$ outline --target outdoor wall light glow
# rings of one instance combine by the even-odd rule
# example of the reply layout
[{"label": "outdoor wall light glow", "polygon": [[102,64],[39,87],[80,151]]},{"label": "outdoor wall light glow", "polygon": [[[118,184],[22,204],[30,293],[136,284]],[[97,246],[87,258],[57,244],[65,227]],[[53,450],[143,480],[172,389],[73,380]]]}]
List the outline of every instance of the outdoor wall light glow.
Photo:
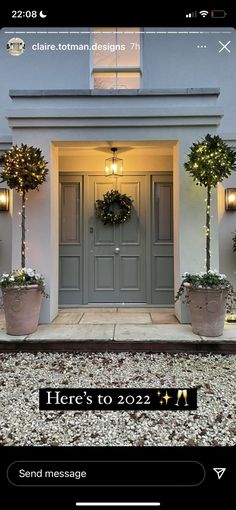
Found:
[{"label": "outdoor wall light glow", "polygon": [[119,158],[116,156],[117,148],[111,148],[112,154],[113,154],[112,157],[105,160],[105,175],[108,176],[114,175],[117,176],[122,176],[123,174],[123,160]]},{"label": "outdoor wall light glow", "polygon": [[9,190],[5,188],[0,188],[0,211],[8,211],[9,209]]},{"label": "outdoor wall light glow", "polygon": [[236,210],[236,188],[226,188],[225,191],[225,208],[227,211],[232,210]]}]

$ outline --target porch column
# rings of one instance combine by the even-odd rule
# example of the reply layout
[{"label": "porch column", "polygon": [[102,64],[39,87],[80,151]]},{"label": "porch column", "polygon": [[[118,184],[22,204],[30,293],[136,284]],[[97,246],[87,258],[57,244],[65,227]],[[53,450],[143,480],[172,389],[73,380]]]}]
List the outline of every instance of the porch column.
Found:
[{"label": "porch column", "polygon": [[[26,266],[35,269],[45,277],[46,283],[46,291],[49,295],[48,299],[43,299],[40,317],[40,323],[49,323],[54,319],[58,312],[58,179],[57,156],[57,149],[50,142],[50,136],[47,130],[24,130],[16,129],[14,132],[13,144],[25,144],[32,145],[41,149],[43,155],[48,163],[49,172],[45,183],[39,187],[39,191],[35,190],[30,191],[27,195],[26,212],[26,227],[28,231],[26,233]],[[12,267],[16,268],[20,267],[20,239],[21,231],[19,226],[20,222],[20,218],[19,214],[21,201],[18,194],[14,191],[13,212],[12,247],[13,247],[12,260]]]},{"label": "porch column", "polygon": [[[192,178],[184,168],[184,163],[187,159],[192,143],[205,136],[204,134],[195,134],[192,129],[190,132],[185,134],[174,147],[174,262],[175,284],[175,293],[176,293],[182,280],[182,276],[184,272],[194,273],[196,272],[205,271],[206,264],[205,243],[205,231],[204,227],[205,223],[206,195],[206,189],[195,184]],[[217,213],[217,195],[216,190],[212,190],[211,227],[211,268],[219,270],[218,222]],[[175,305],[175,309],[177,317],[183,323],[188,323],[189,319],[187,306],[179,301]]]}]

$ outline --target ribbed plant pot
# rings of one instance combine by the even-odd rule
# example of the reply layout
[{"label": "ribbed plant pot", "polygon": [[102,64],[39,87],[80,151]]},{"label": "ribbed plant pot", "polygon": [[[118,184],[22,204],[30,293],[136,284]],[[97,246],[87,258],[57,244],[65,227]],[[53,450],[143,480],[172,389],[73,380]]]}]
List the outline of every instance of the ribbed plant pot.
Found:
[{"label": "ribbed plant pot", "polygon": [[224,324],[226,309],[226,301],[228,293],[228,289],[196,289],[188,289],[188,297],[191,323],[193,333],[203,336],[210,337],[217,337],[223,335]]},{"label": "ribbed plant pot", "polygon": [[32,333],[37,330],[42,299],[42,294],[38,286],[39,285],[30,285],[27,287],[14,287],[2,289],[3,299],[3,305],[5,314],[7,335],[27,335]]}]

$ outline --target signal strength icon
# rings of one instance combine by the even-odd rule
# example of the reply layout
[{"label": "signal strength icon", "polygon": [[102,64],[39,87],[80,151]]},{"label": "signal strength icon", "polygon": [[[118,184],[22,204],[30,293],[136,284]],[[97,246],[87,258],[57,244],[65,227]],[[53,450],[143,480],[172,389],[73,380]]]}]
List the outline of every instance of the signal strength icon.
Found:
[{"label": "signal strength icon", "polygon": [[199,14],[203,17],[205,17],[210,13],[208,11],[204,10],[200,11],[199,10]]},{"label": "signal strength icon", "polygon": [[193,11],[195,12],[188,13],[186,14],[186,18],[196,18],[197,16],[197,11]]}]

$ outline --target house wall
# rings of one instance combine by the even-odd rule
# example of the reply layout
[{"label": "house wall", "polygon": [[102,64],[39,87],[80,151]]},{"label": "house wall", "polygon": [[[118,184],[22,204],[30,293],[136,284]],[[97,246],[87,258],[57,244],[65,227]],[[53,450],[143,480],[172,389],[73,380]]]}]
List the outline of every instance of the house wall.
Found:
[{"label": "house wall", "polygon": [[218,204],[219,226],[219,253],[220,267],[219,265],[220,272],[226,274],[230,279],[236,291],[236,253],[232,252],[233,244],[232,238],[236,230],[236,211],[225,211],[225,189],[230,187],[235,188],[236,186],[236,181],[234,173],[229,178],[224,180],[222,184],[219,185],[218,190]]},{"label": "house wall", "polygon": [[[224,106],[224,118],[221,125],[221,131],[227,132],[235,131],[236,101],[232,101],[232,95],[236,81],[236,69],[234,58],[236,47],[236,32],[220,36],[223,41],[231,40],[231,53],[224,51],[220,52],[219,34],[194,34],[186,35],[186,28],[178,31],[185,31],[182,35],[168,34],[151,35],[146,33],[142,35],[142,79],[141,88],[145,89],[213,87],[218,87],[222,91],[218,102]],[[0,73],[0,113],[0,135],[10,133],[7,120],[4,112],[12,105],[9,96],[9,89],[89,89],[91,85],[91,64],[89,51],[32,51],[32,44],[50,42],[55,44],[68,42],[73,44],[77,43],[90,44],[90,34],[71,35],[67,34],[33,35],[23,34],[22,37],[26,44],[26,51],[19,57],[13,57],[6,51],[1,51],[1,68],[5,71]],[[0,31],[0,47],[5,48],[8,40],[13,36]],[[146,27],[143,32],[159,31],[164,29]],[[199,43],[207,46],[206,50],[198,50]],[[90,29],[76,27],[76,31],[85,31]],[[179,103],[183,103],[183,99],[179,98]],[[208,28],[207,32],[215,32]],[[22,27],[22,31],[28,30]],[[68,30],[64,28],[60,30]]]},{"label": "house wall", "polygon": [[[235,92],[234,92],[236,80],[235,52],[236,48],[236,31],[231,29],[229,34],[203,34],[201,29],[201,34],[194,34],[186,35],[186,27],[183,35],[173,35],[153,36],[145,35],[143,46],[143,59],[144,67],[142,88],[185,87],[191,88],[200,87],[219,87],[221,91],[218,104],[224,106],[224,117],[221,122],[220,131],[225,132],[235,131],[235,119],[236,107]],[[229,47],[231,50],[231,54],[225,51],[219,52],[222,47],[219,42],[219,39],[224,42],[231,40]],[[199,44],[208,46],[202,50],[198,48]],[[214,29],[207,28],[207,32],[214,32]],[[220,32],[221,28],[217,28],[217,32]],[[192,30],[196,32],[198,28]],[[224,27],[223,31],[228,30]]]},{"label": "house wall", "polygon": [[[12,202],[13,204],[12,197],[12,192],[10,192],[9,211],[5,212],[0,212],[0,275],[4,272],[10,272],[12,265]],[[6,150],[10,147],[10,140],[6,135],[0,142],[0,155]],[[5,188],[7,187],[6,183],[0,183],[0,188]]]},{"label": "house wall", "polygon": [[[67,36],[41,35],[42,36],[24,34],[22,37],[26,44],[26,51],[19,57],[13,57],[6,51],[2,51],[6,46],[8,40],[14,36],[5,34],[3,29],[0,33],[1,61],[1,69],[5,71],[0,73],[0,113],[0,135],[10,133],[7,120],[5,116],[5,111],[11,107],[11,100],[9,96],[9,89],[49,89],[54,88],[75,89],[73,88],[84,89],[89,88],[89,52],[71,52],[48,52],[46,51],[36,52],[32,50],[32,44],[38,42],[49,42],[49,38],[52,43],[64,42]],[[83,35],[83,43],[89,42],[89,35]],[[78,41],[78,36],[74,36],[73,41]],[[30,28],[22,28],[22,32]],[[80,27],[75,30],[82,30]]]},{"label": "house wall", "polygon": [[[31,193],[27,206],[29,219],[31,223],[28,235],[29,250],[28,255],[29,265],[36,267],[46,276],[47,289],[50,294],[49,300],[44,302],[41,315],[41,322],[49,322],[57,314],[58,279],[57,275],[58,249],[58,174],[53,147],[63,150],[68,141],[73,145],[92,143],[96,145],[97,141],[106,146],[116,140],[119,147],[125,141],[128,146],[131,139],[136,146],[146,143],[151,143],[171,141],[173,147],[178,146],[178,154],[175,158],[174,173],[174,186],[175,262],[176,276],[175,280],[176,290],[182,273],[186,270],[193,271],[201,270],[204,263],[204,236],[192,234],[199,231],[204,223],[204,211],[202,207],[204,200],[204,191],[193,186],[192,180],[186,173],[183,166],[189,146],[195,140],[209,132],[214,133],[220,121],[221,111],[217,106],[217,94],[213,92],[215,105],[201,109],[201,97],[208,93],[211,102],[212,91],[198,93],[198,105],[191,106],[191,98],[185,97],[189,105],[185,108],[174,108],[171,100],[164,110],[161,105],[162,101],[158,93],[152,98],[153,108],[144,107],[150,98],[146,97],[140,106],[138,96],[131,106],[128,96],[113,96],[114,106],[112,113],[109,106],[101,108],[101,97],[94,98],[94,108],[91,112],[89,104],[82,110],[83,101],[81,97],[74,97],[73,102],[68,98],[70,108],[67,107],[67,96],[60,98],[61,104],[53,109],[37,108],[29,109],[21,107],[21,98],[18,105],[9,112],[9,122],[13,128],[14,143],[20,143],[23,137],[25,143],[39,145],[49,164],[50,172],[48,181],[40,188],[39,193]],[[216,216],[213,222],[212,236],[213,264],[218,268],[218,229]],[[17,201],[15,201],[15,212],[13,222],[13,245],[19,244],[19,233],[17,213]],[[184,306],[179,305],[176,311],[180,319],[184,322],[188,320]],[[19,253],[15,249],[13,261],[15,268],[19,263]],[[102,168],[104,164],[104,156],[102,152]],[[215,196],[212,207],[216,207]]]},{"label": "house wall", "polygon": [[[175,179],[175,213],[176,217],[175,234],[175,260],[176,274],[180,276],[184,270],[199,270],[199,255],[204,247],[204,237],[195,239],[189,251],[189,240],[204,222],[204,216],[201,204],[204,199],[203,190],[198,190],[184,170],[183,165],[191,143],[204,136],[207,132],[218,133],[231,142],[236,139],[235,126],[236,103],[235,98],[236,68],[233,60],[236,48],[236,37],[234,33],[223,36],[225,41],[231,39],[231,53],[219,52],[219,36],[210,34],[185,36],[143,36],[142,75],[142,88],[152,90],[149,97],[110,97],[89,97],[90,73],[89,52],[65,53],[33,52],[30,45],[39,40],[39,36],[25,34],[26,50],[21,57],[11,57],[6,50],[1,52],[0,94],[0,141],[12,134],[14,143],[31,143],[42,148],[52,170],[50,177],[53,183],[50,189],[50,180],[29,202],[29,215],[35,215],[29,235],[31,249],[30,264],[36,266],[39,260],[43,261],[42,268],[46,272],[49,289],[56,289],[57,271],[55,246],[57,222],[56,212],[57,208],[57,177],[55,172],[57,158],[51,151],[50,141],[77,140],[177,140],[174,157]],[[228,275],[236,286],[234,256],[231,250],[231,233],[234,229],[234,213],[224,213],[223,192],[220,187],[218,212],[219,216],[219,227],[213,222],[214,227],[212,254],[214,267],[218,267],[220,253],[220,269]],[[19,203],[16,197],[12,213],[14,217],[13,232],[11,236],[11,212],[4,216],[0,214],[0,239],[4,237],[4,249],[0,258],[0,269],[7,270],[10,264],[12,247],[14,252],[12,263],[15,267],[20,263],[16,254],[19,238],[19,228],[17,214]],[[211,117],[214,113],[216,102],[214,95],[189,95],[188,91],[191,87],[202,89],[211,87],[220,89],[217,106],[222,106],[222,117],[213,122]],[[77,99],[69,95],[65,98],[44,94],[48,89],[83,90],[85,95]],[[28,93],[25,97],[9,96],[9,89],[41,89],[42,93],[37,98]],[[60,167],[64,171],[78,168],[78,160],[61,156]],[[171,162],[160,157],[155,160],[145,160],[150,168],[160,169]],[[142,163],[138,157],[131,162],[131,156],[126,152],[123,157],[132,168],[141,168]],[[81,159],[79,164],[96,167],[99,161],[103,164],[104,154],[86,162]],[[0,47],[4,48],[10,36],[0,31]],[[51,318],[55,315],[57,304],[51,292],[52,305],[49,314]],[[64,119],[57,114],[58,119],[51,122],[54,111],[62,107]],[[57,43],[65,36],[51,35],[51,43]],[[201,40],[209,49],[200,51],[197,46]],[[114,120],[109,124],[103,115],[104,110]],[[185,125],[183,121],[187,109],[192,110]],[[13,106],[18,111],[7,118],[8,112]],[[226,185],[236,186],[236,175]],[[163,93],[163,89],[173,90],[173,96]],[[42,317],[49,318],[45,305]],[[178,95],[177,88],[184,89],[184,93]],[[85,35],[82,42],[88,42],[89,36]],[[80,113],[75,120],[74,109]],[[162,90],[158,98],[155,89]],[[131,117],[125,119],[128,109]],[[43,211],[42,217],[38,215],[38,210]],[[70,36],[74,43],[77,36]],[[216,211],[216,199],[213,205]],[[43,248],[48,244],[48,251]],[[53,255],[49,255],[50,248]]]},{"label": "house wall", "polygon": [[[11,240],[12,228],[12,191],[10,194],[10,207],[8,212],[4,212],[0,211],[0,275],[4,272],[8,272],[11,270],[12,258],[12,244]],[[0,185],[0,189],[6,187],[3,182]]]}]

